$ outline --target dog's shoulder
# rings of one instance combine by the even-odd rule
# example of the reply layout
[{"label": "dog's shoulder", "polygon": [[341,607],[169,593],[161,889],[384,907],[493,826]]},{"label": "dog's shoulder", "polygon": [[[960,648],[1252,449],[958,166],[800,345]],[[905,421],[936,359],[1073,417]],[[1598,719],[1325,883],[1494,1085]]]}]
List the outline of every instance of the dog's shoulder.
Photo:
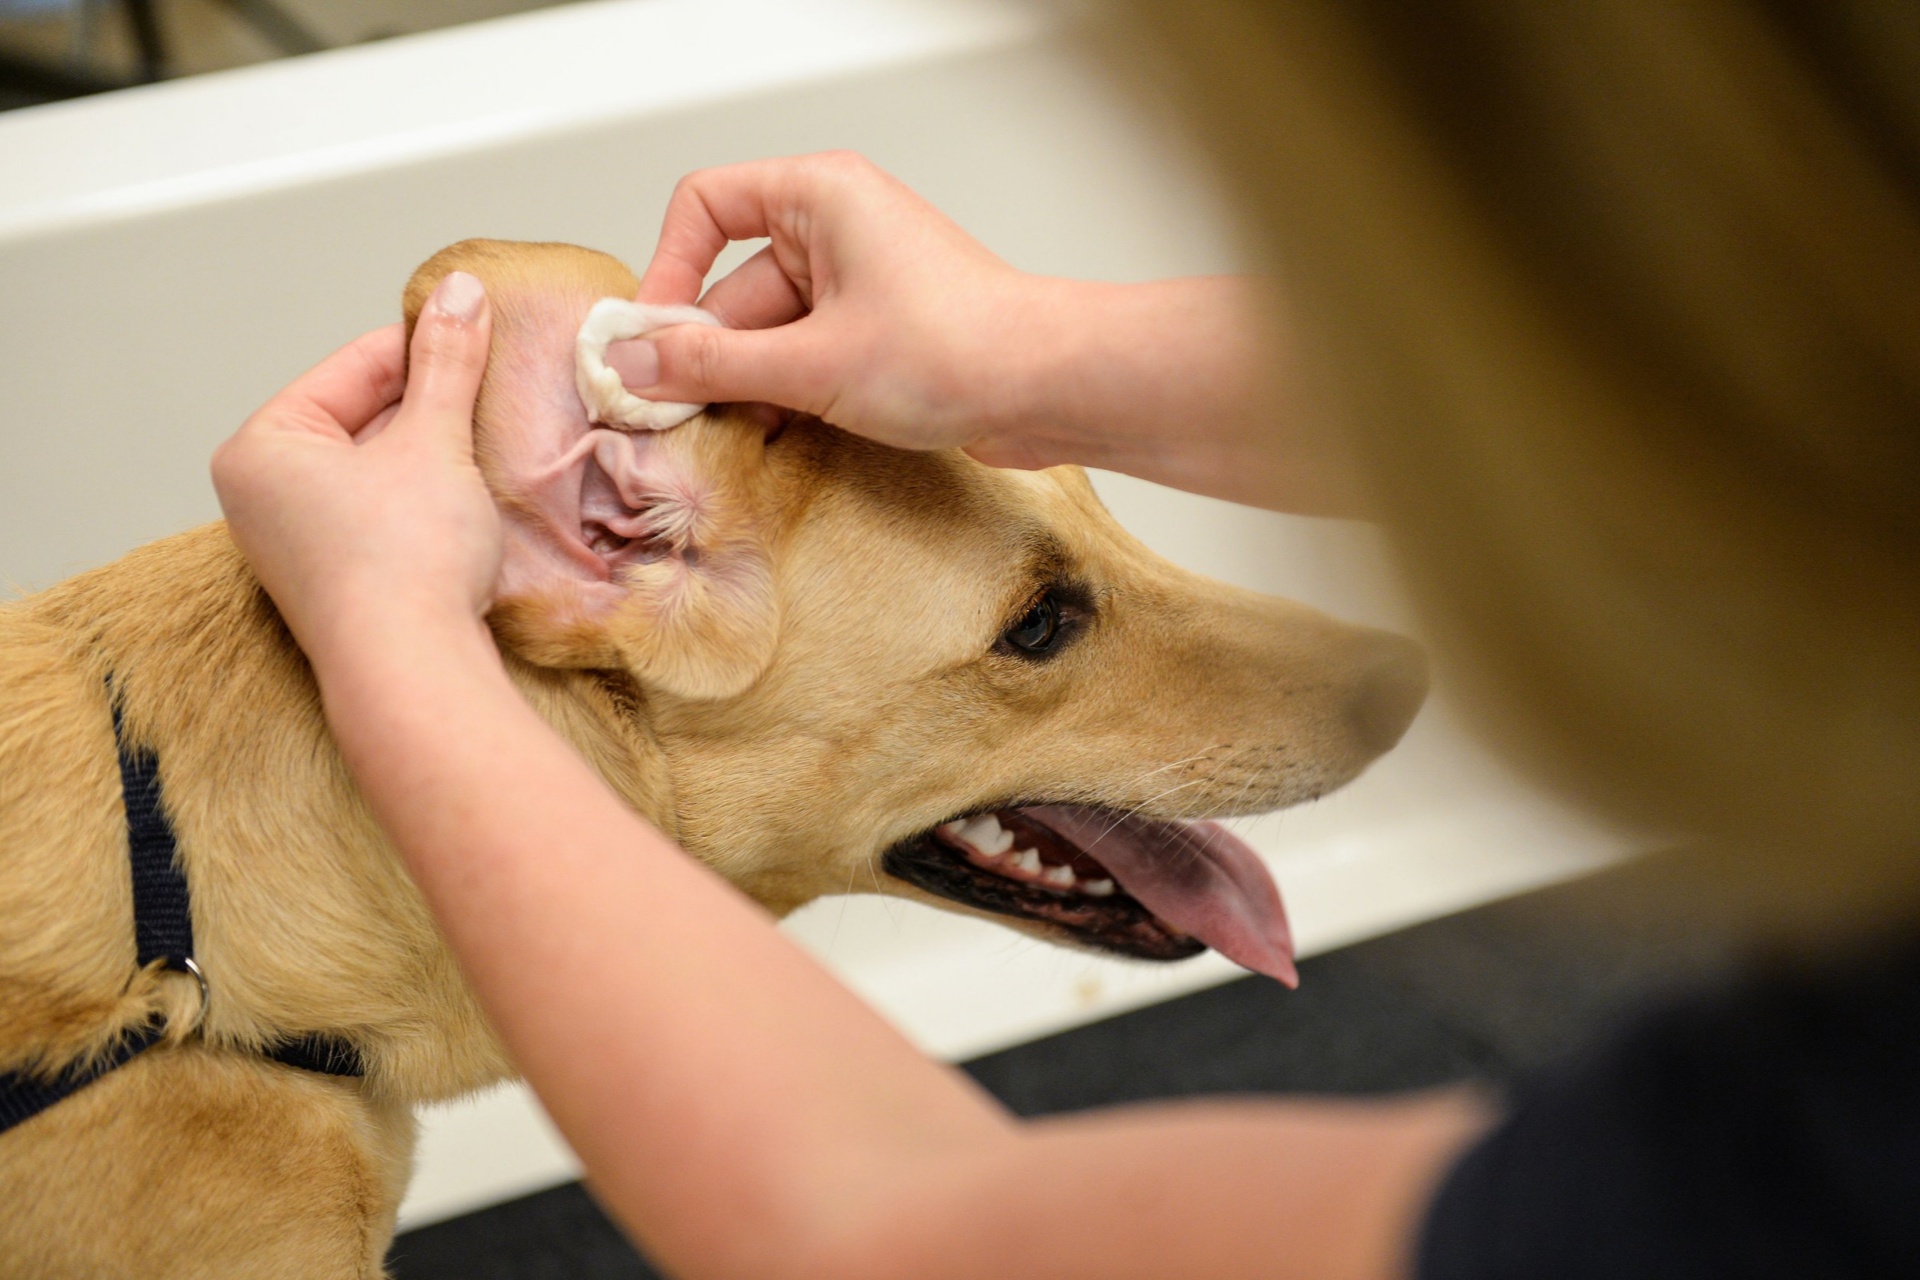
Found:
[{"label": "dog's shoulder", "polygon": [[42,592],[0,605],[0,896],[6,923],[0,930],[0,1043],[9,1047],[5,1066],[58,1061],[90,1052],[119,1027],[147,1016],[156,994],[150,982],[129,980],[134,960],[126,829],[112,707],[125,709],[130,741],[146,748],[179,737],[186,722],[204,719],[225,685],[263,661],[290,645],[221,525],[216,523],[163,540]]}]

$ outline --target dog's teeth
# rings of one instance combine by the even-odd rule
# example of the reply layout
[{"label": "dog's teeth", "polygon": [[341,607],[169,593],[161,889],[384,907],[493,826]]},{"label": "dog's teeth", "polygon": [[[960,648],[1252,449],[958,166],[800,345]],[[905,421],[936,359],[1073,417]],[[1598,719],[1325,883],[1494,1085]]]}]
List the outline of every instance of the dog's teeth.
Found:
[{"label": "dog's teeth", "polygon": [[1012,847],[1014,840],[1012,833],[1005,830],[993,815],[987,814],[967,820],[958,837],[977,851],[990,857],[996,857],[1005,853]]},{"label": "dog's teeth", "polygon": [[1110,896],[1115,890],[1114,882],[1110,879],[1099,879],[1101,880],[1085,881],[1080,883],[1079,887],[1082,892],[1091,896],[1100,897]]},{"label": "dog's teeth", "polygon": [[1064,888],[1073,886],[1076,878],[1071,867],[1063,865],[1046,867],[1041,877],[1044,882],[1051,885]]},{"label": "dog's teeth", "polygon": [[990,815],[982,815],[966,820],[960,831],[960,838],[974,848],[984,850],[990,848],[1001,833],[1001,829],[997,819]]},{"label": "dog's teeth", "polygon": [[953,839],[957,839],[961,837],[966,824],[963,820],[953,820],[940,825],[936,830],[938,834]]},{"label": "dog's teeth", "polygon": [[1012,865],[1026,873],[1038,876],[1042,871],[1042,864],[1037,850],[1031,848],[1020,851],[1012,860]]}]

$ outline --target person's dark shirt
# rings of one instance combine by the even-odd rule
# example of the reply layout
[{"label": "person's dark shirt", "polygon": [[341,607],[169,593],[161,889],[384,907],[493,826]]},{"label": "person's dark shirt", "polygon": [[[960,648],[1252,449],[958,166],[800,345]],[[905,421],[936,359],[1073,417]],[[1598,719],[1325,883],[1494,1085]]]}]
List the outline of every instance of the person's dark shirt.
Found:
[{"label": "person's dark shirt", "polygon": [[1675,1003],[1641,1019],[1601,1049],[1519,1089],[1509,1116],[1451,1169],[1428,1212],[1417,1254],[1419,1280],[1783,1278],[1920,1277],[1920,941],[1911,939],[1818,972],[1774,970],[1710,996]]}]

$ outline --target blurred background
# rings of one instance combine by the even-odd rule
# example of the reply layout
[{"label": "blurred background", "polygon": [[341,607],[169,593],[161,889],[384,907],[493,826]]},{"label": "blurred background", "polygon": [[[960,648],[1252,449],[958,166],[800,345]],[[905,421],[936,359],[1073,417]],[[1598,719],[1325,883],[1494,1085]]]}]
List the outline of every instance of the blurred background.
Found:
[{"label": "blurred background", "polygon": [[0,0],[0,110],[106,91],[134,84],[187,76],[456,25],[554,5],[565,0]]}]

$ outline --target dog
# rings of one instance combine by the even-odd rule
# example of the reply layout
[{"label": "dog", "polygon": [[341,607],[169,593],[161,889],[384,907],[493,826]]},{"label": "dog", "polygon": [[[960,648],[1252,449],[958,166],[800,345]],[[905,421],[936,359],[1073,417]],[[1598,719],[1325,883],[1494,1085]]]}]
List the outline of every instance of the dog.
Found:
[{"label": "dog", "polygon": [[[589,425],[573,387],[574,331],[597,298],[634,296],[638,281],[614,258],[571,246],[466,240],[425,262],[403,292],[408,324],[445,273],[465,269],[486,283],[496,318],[476,420],[477,457],[506,521],[506,550],[492,627],[520,691],[625,802],[776,915],[855,885],[980,915],[1065,944],[1158,961],[1216,946],[1244,964],[1289,978],[1291,955],[1277,893],[1251,853],[1218,828],[1186,820],[1267,811],[1317,797],[1349,781],[1400,738],[1425,696],[1425,662],[1413,642],[1195,576],[1152,555],[1107,515],[1079,470],[995,471],[956,452],[902,453],[803,418],[771,432],[757,416],[716,408],[673,430],[630,436]],[[0,610],[0,1072],[30,1087],[88,1075],[85,1085],[0,1134],[0,1277],[380,1277],[409,1168],[414,1106],[473,1092],[513,1073],[422,902],[332,747],[310,669],[220,523],[160,541]],[[193,955],[162,955],[141,910],[176,879]],[[106,1071],[140,1035],[151,1044]]]}]

